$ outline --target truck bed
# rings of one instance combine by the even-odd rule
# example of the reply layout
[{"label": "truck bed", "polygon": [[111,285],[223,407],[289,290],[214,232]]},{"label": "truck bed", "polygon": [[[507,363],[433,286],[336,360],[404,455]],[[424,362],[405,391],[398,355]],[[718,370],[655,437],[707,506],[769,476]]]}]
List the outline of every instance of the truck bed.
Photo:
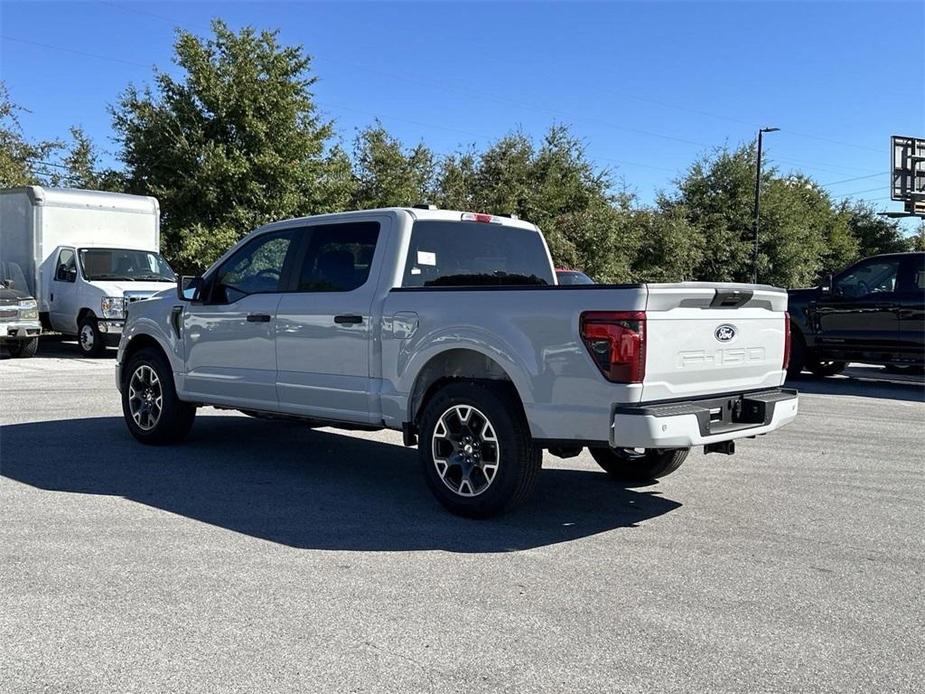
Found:
[{"label": "truck bed", "polygon": [[[600,440],[610,426],[614,406],[658,402],[774,388],[783,384],[786,291],[771,287],[724,283],[408,288],[391,290],[383,303],[381,365],[383,415],[387,424],[407,417],[402,409],[413,387],[413,379],[431,357],[449,348],[479,352],[499,365],[520,393],[533,436],[545,440]],[[592,311],[646,312],[646,374],[641,383],[611,383],[601,375],[580,335],[581,315]],[[733,325],[734,336],[726,343],[716,339],[717,328]]]}]

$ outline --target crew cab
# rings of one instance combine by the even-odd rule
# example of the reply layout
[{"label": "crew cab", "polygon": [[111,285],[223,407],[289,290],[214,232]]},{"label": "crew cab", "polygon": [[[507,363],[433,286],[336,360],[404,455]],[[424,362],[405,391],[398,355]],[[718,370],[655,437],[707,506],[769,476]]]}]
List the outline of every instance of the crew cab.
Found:
[{"label": "crew cab", "polygon": [[790,290],[789,295],[793,351],[790,362],[790,375],[795,376],[805,369],[820,377],[830,376],[840,373],[850,361],[885,365],[892,369],[921,369],[925,364],[925,252],[908,252],[868,257],[829,277],[823,285],[814,288]]},{"label": "crew cab", "polygon": [[622,479],[652,479],[678,469],[692,446],[730,454],[737,439],[769,433],[795,419],[798,393],[782,388],[788,356],[787,293],[767,286],[707,283],[557,286],[552,262],[540,229],[524,221],[487,214],[415,208],[391,208],[288,220],[261,227],[243,239],[200,277],[179,279],[176,291],[129,305],[115,372],[127,428],[139,442],[154,444],[179,442],[191,429],[198,406],[236,409],[256,417],[300,419],[311,426],[401,430],[405,445],[418,445],[423,474],[434,495],[452,512],[472,517],[489,517],[525,498],[533,488],[544,448],[561,457],[577,455],[585,446],[608,473]]}]

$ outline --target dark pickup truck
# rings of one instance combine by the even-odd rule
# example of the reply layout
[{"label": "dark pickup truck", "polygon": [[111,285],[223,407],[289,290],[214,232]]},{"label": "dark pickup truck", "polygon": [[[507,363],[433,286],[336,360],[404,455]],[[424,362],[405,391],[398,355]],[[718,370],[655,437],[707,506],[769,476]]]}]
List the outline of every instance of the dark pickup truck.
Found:
[{"label": "dark pickup truck", "polygon": [[832,277],[821,287],[789,290],[789,311],[791,322],[792,350],[788,374],[793,377],[807,370],[818,376],[830,376],[841,372],[849,361],[885,365],[894,370],[921,370],[925,364],[925,252],[910,252],[875,256],[863,259]]}]

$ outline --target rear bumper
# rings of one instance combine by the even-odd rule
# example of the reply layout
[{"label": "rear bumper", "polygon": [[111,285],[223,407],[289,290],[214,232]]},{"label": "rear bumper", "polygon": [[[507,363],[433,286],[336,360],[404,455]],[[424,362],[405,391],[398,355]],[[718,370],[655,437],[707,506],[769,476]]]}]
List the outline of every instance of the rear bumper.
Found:
[{"label": "rear bumper", "polygon": [[798,394],[796,390],[779,388],[750,393],[738,394],[653,405],[627,406],[615,406],[613,415],[609,443],[614,447],[664,448],[689,447],[727,441],[769,433],[793,421],[798,411]]}]

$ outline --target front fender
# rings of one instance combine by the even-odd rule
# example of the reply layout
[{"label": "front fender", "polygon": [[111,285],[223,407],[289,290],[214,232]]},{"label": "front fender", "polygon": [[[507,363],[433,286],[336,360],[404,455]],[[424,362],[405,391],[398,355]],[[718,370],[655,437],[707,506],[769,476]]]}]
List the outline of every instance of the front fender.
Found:
[{"label": "front fender", "polygon": [[124,362],[124,355],[133,341],[143,336],[154,340],[165,354],[170,364],[171,369],[174,374],[181,374],[185,372],[185,355],[183,342],[177,334],[171,323],[171,316],[172,306],[166,307],[166,315],[161,315],[161,311],[146,310],[144,315],[133,315],[136,306],[132,306],[119,343],[117,361],[117,370],[121,373],[121,366]]}]

